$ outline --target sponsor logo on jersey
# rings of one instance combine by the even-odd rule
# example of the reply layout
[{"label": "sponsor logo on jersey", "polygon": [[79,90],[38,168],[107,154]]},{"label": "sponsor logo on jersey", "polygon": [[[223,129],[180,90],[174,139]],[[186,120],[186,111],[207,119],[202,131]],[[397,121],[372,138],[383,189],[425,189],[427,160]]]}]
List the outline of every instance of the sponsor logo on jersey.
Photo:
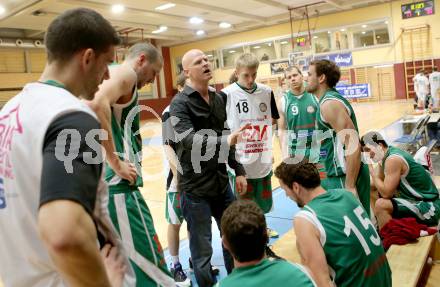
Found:
[{"label": "sponsor logo on jersey", "polygon": [[267,105],[264,103],[260,103],[259,108],[261,112],[266,112],[267,110]]},{"label": "sponsor logo on jersey", "polygon": [[307,108],[307,112],[310,113],[314,113],[315,112],[315,108],[312,106],[308,106]]},{"label": "sponsor logo on jersey", "polygon": [[23,134],[23,129],[20,121],[19,114],[19,105],[5,114],[0,118],[0,176],[11,179],[14,179],[11,162],[10,153],[12,147],[12,143],[13,139],[16,134]]}]

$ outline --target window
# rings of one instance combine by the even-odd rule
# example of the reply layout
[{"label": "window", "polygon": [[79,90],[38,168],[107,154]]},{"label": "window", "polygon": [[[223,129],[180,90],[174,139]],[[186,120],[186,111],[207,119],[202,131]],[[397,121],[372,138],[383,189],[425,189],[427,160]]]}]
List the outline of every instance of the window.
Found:
[{"label": "window", "polygon": [[175,58],[176,71],[176,75],[178,75],[183,71],[182,62],[182,57],[177,57],[179,58]]},{"label": "window", "polygon": [[249,46],[250,52],[256,55],[259,61],[264,62],[264,61],[275,60],[276,56],[274,44],[271,40],[270,42],[259,43],[255,44]]},{"label": "window", "polygon": [[317,33],[313,35],[312,40],[312,45],[315,53],[325,53],[330,52],[331,48],[331,35],[327,32],[323,32],[321,33]]},{"label": "window", "polygon": [[373,46],[374,44],[374,31],[372,30],[364,31],[366,30],[361,30],[357,31],[354,31],[353,34],[354,46],[355,48],[362,47]]},{"label": "window", "polygon": [[277,45],[279,42],[280,52],[280,57],[283,58],[288,58],[290,53],[292,52],[291,40],[290,38],[286,38],[286,39],[277,40]]},{"label": "window", "polygon": [[353,28],[353,32],[354,46],[356,48],[360,47],[364,47],[383,44],[387,44],[390,42],[387,24],[387,22],[380,23],[368,24],[364,24]]},{"label": "window", "polygon": [[389,33],[388,32],[388,28],[381,28],[375,30],[375,35],[376,43],[379,44],[386,44],[390,43]]},{"label": "window", "polygon": [[211,69],[214,70],[219,68],[219,60],[217,56],[217,54],[215,50],[211,50],[213,51],[206,51],[204,52],[207,57],[208,57],[208,61],[209,61],[211,65]]},{"label": "window", "polygon": [[307,51],[308,49],[306,38],[306,36],[298,36],[300,37],[293,38],[294,47],[292,52],[292,46],[291,42],[292,40],[291,38],[287,38],[281,39],[276,41],[277,45],[279,45],[280,53],[280,58],[284,59],[289,57],[289,53],[295,52],[296,53],[301,53]]},{"label": "window", "polygon": [[235,61],[244,51],[243,46],[239,47],[238,47],[226,49],[222,50],[223,66],[224,67],[234,67],[235,65]]},{"label": "window", "polygon": [[333,31],[332,34],[332,50],[336,50],[336,51],[349,49],[349,42],[348,38],[349,36],[346,28],[342,28],[338,31]]}]

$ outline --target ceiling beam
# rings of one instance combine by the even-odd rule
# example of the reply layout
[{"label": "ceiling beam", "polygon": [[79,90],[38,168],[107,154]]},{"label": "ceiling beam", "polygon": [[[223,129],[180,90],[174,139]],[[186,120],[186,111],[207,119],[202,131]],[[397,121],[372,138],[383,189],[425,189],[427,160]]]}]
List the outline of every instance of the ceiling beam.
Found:
[{"label": "ceiling beam", "polygon": [[33,38],[43,34],[44,36],[45,31],[35,31],[33,30],[29,31],[25,30],[24,32],[24,36],[27,38]]},{"label": "ceiling beam", "polygon": [[346,10],[351,8],[351,5],[347,5],[347,6],[342,5],[335,0],[324,0],[326,3],[338,9],[342,10]]},{"label": "ceiling beam", "polygon": [[[146,19],[148,16],[159,21],[169,20],[172,21],[178,21],[187,24],[190,17],[171,15],[163,13],[159,13],[155,11],[144,9],[140,9],[126,6],[125,11],[133,15],[137,15],[141,19]],[[108,15],[111,9],[111,5],[103,3],[90,0],[61,0],[57,1],[68,5],[75,6],[79,6],[88,7],[97,10],[102,14]],[[207,20],[205,20],[204,24],[203,24],[205,28],[209,27],[214,28],[218,28],[218,22]],[[194,31],[198,28],[194,27]],[[191,27],[186,29],[192,29]]]},{"label": "ceiling beam", "polygon": [[264,17],[251,14],[249,14],[237,11],[238,10],[233,10],[220,7],[206,4],[198,2],[195,2],[187,0],[172,0],[173,3],[179,4],[185,6],[203,9],[206,10],[222,13],[227,15],[231,15],[260,22],[265,22],[266,18]]},{"label": "ceiling beam", "polygon": [[[270,6],[274,8],[282,9],[286,11],[287,14],[288,12],[290,7],[289,6],[276,1],[270,0],[252,0],[255,2],[261,3],[265,5]],[[297,11],[293,10],[292,9],[292,14],[296,17],[302,16]]]},{"label": "ceiling beam", "polygon": [[35,0],[31,1],[27,1],[21,5],[19,5],[9,11],[7,11],[5,15],[1,16],[0,17],[0,23],[14,16],[19,15],[23,13],[27,13],[30,9],[37,9],[42,7],[46,5],[49,1],[47,0]]}]

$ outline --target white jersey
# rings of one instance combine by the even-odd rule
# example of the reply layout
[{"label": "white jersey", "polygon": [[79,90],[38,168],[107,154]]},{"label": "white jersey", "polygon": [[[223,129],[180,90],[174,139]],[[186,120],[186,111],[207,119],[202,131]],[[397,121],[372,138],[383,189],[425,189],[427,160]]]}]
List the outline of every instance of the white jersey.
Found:
[{"label": "white jersey", "polygon": [[431,96],[434,97],[439,89],[440,89],[440,72],[437,71],[432,73],[429,76],[429,80],[431,91]]},{"label": "white jersey", "polygon": [[[0,258],[0,276],[4,281],[5,287],[59,287],[66,286],[51,260],[45,246],[38,235],[37,218],[40,196],[40,188],[42,169],[44,140],[47,129],[56,118],[73,111],[83,111],[97,118],[87,105],[64,89],[40,83],[32,83],[26,85],[22,91],[5,105],[0,113]],[[101,208],[105,199],[98,195],[96,207]],[[104,216],[102,210],[94,210],[95,215]],[[100,185],[100,189],[106,190],[105,186]],[[105,220],[109,223],[109,217]]]},{"label": "white jersey", "polygon": [[417,96],[422,97],[426,96],[429,93],[428,89],[429,85],[429,81],[427,77],[421,74],[417,74],[413,79],[415,91],[419,91],[417,92]]},{"label": "white jersey", "polygon": [[241,88],[237,83],[230,85],[222,90],[227,96],[226,110],[227,114],[227,123],[232,132],[249,123],[253,126],[243,133],[245,141],[237,144],[236,149],[237,160],[242,164],[246,172],[247,178],[253,179],[266,177],[272,170],[272,122],[271,103],[272,91],[270,87],[258,83],[254,92],[250,93]]}]

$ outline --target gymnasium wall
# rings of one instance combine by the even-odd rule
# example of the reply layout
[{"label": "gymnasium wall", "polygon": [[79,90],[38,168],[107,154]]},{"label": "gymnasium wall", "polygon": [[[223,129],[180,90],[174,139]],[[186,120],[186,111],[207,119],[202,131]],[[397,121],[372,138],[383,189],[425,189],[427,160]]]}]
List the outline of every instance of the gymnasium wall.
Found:
[{"label": "gymnasium wall", "polygon": [[[431,25],[432,46],[434,58],[440,58],[440,29],[436,28],[440,25],[440,0],[435,0],[436,12],[434,15],[403,20],[401,16],[401,4],[412,2],[408,0],[403,1],[395,1],[378,5],[322,16],[309,19],[312,24],[316,23],[316,30],[333,28],[348,25],[382,19],[390,21],[391,30],[391,44],[386,46],[357,49],[352,51],[354,66],[379,65],[403,62],[401,43],[401,29],[427,24]],[[251,31],[236,33],[229,35],[171,47],[170,52],[172,62],[190,49],[196,48],[204,51],[208,51],[230,46],[239,43],[252,42],[291,34],[290,33],[290,23],[284,23]],[[214,75],[214,83],[227,82],[229,77],[234,69],[216,69]],[[259,71],[259,78],[271,77],[269,63],[263,63]],[[300,25],[300,21],[298,20],[293,23],[294,34],[296,34]],[[174,63],[172,67],[174,83],[176,76],[176,67]],[[300,31],[305,32],[307,26],[303,21]]]},{"label": "gymnasium wall", "polygon": [[[408,0],[388,3],[322,16],[317,19],[311,18],[310,23],[318,30],[337,28],[346,25],[378,20],[390,21],[390,44],[385,46],[356,49],[352,51],[354,68],[358,67],[388,64],[394,64],[395,92],[395,98],[407,98],[404,86],[405,80],[402,76],[403,69],[402,65],[403,59],[401,43],[401,29],[427,24],[431,27],[430,31],[431,35],[433,56],[436,59],[440,59],[440,29],[436,28],[440,25],[440,0],[436,0],[436,13],[432,16],[427,16],[403,20],[400,11],[401,4],[411,2]],[[210,51],[242,43],[259,41],[271,38],[290,35],[290,23],[285,23],[251,31],[236,33],[232,33],[228,35],[175,46],[162,48],[165,60],[165,81],[166,93],[158,99],[146,99],[142,102],[150,104],[159,114],[163,106],[166,106],[174,93],[173,88],[176,77],[176,70],[175,59],[180,57],[190,49],[196,48],[206,51]],[[18,92],[13,89],[20,89],[25,83],[37,80],[45,65],[46,57],[43,49],[22,49],[0,48],[0,105]],[[233,69],[219,68],[214,71],[213,83],[223,83],[228,81]],[[265,80],[272,81],[272,77],[269,63],[262,63],[259,70],[259,80]],[[303,21],[299,30],[300,21],[296,20],[293,24],[294,35],[298,32],[306,32],[306,25]],[[360,79],[351,68],[351,79]],[[147,86],[144,92],[148,94],[152,93],[152,86]],[[372,74],[371,70],[364,75]],[[160,88],[158,83],[157,92]]]}]

